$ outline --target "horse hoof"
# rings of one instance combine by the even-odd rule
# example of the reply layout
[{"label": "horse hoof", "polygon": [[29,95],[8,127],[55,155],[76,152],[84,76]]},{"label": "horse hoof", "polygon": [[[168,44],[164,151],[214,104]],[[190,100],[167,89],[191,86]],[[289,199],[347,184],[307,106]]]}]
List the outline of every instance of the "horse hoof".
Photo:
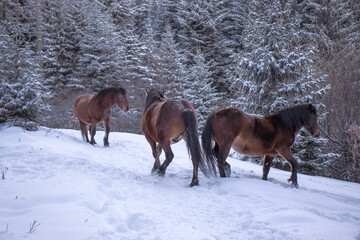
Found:
[{"label": "horse hoof", "polygon": [[195,179],[193,179],[189,186],[191,187],[196,186],[200,185],[199,184],[199,180],[197,179],[193,180]]},{"label": "horse hoof", "polygon": [[105,147],[109,147],[109,143],[105,143],[104,146]]},{"label": "horse hoof", "polygon": [[289,180],[288,178],[288,182],[291,182],[291,187],[299,188],[299,186],[297,182],[298,181],[295,181],[290,178]]},{"label": "horse hoof", "polygon": [[159,168],[155,169],[157,168],[153,168],[151,172],[153,174],[155,174],[159,176],[164,177],[165,176],[165,172],[161,171]]},{"label": "horse hoof", "polygon": [[231,166],[228,164],[226,165],[224,170],[225,174],[226,177],[230,177],[231,173]]}]

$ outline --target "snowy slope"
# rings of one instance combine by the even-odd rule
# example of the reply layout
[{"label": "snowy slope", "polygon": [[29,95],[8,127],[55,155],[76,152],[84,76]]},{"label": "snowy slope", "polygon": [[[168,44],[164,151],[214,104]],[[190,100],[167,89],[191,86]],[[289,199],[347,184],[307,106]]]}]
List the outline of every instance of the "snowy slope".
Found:
[{"label": "snowy slope", "polygon": [[[300,189],[291,188],[286,180],[291,173],[274,169],[270,170],[269,181],[261,181],[261,166],[229,158],[233,175],[228,179],[213,178],[207,179],[200,173],[200,187],[188,188],[192,174],[192,167],[183,140],[173,146],[175,157],[168,169],[165,177],[150,175],[153,159],[150,148],[143,136],[125,133],[110,133],[110,148],[103,148],[102,143],[103,132],[97,131],[96,140],[99,144],[95,147],[83,142],[79,131],[69,130],[42,129],[36,132],[28,132],[16,127],[6,128],[0,128],[0,170],[9,167],[5,180],[0,180],[0,239],[158,239],[332,239],[341,240],[360,239],[360,185],[321,177],[298,175]],[[35,220],[40,224],[29,234],[30,226]]]}]

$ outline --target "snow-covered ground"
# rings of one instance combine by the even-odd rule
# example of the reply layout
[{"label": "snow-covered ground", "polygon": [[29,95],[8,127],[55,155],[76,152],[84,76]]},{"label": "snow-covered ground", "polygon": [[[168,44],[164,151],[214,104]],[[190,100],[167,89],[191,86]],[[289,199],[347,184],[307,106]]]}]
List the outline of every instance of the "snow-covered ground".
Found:
[{"label": "snow-covered ground", "polygon": [[[103,148],[102,141],[105,132],[98,131],[96,136],[97,146],[94,147],[82,141],[80,131],[44,128],[35,132],[28,132],[16,127],[7,128],[3,126],[0,130],[0,170],[9,169],[5,175],[5,180],[0,180],[0,239],[34,239],[38,240],[61,239],[188,239],[325,239],[343,240],[360,239],[360,184],[345,182],[327,178],[298,174],[300,189],[291,188],[286,180],[291,173],[274,169],[270,170],[269,181],[261,181],[261,166],[229,158],[232,168],[232,177],[227,179],[213,178],[206,178],[200,173],[200,186],[188,188],[192,174],[192,166],[183,141],[172,145],[175,157],[168,169],[165,177],[154,176],[150,173],[153,163],[150,147],[142,135],[111,132],[110,137],[110,148]],[[30,234],[30,226],[35,220],[36,225]]]}]

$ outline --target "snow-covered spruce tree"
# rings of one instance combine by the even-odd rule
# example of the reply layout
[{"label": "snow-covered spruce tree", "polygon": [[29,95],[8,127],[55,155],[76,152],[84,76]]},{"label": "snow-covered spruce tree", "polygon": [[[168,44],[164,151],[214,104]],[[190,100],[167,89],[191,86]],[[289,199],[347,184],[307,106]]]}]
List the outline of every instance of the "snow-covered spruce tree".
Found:
[{"label": "snow-covered spruce tree", "polygon": [[176,44],[174,40],[174,35],[168,24],[165,28],[165,33],[162,35],[162,39],[160,43],[157,47],[153,47],[153,54],[149,54],[152,58],[150,62],[148,59],[148,64],[152,74],[153,74],[151,78],[153,79],[152,86],[159,89],[163,91],[168,98],[178,98],[183,97],[179,93],[181,84],[183,80],[186,75],[183,63],[181,61],[181,56],[176,48]]},{"label": "snow-covered spruce tree", "polygon": [[[299,17],[296,11],[296,1],[260,1],[254,0],[250,2],[248,18],[244,34],[244,51],[235,57],[238,62],[238,70],[233,84],[234,96],[242,96],[238,102],[235,98],[232,105],[238,107],[245,111],[254,114],[264,115],[301,103],[313,103],[320,107],[319,101],[325,94],[328,88],[320,85],[324,80],[315,67],[313,60],[314,50],[306,45],[302,45],[299,36]],[[299,170],[307,173],[314,174],[321,168],[328,159],[320,151],[319,146],[324,143],[324,139],[313,139],[303,130],[298,136],[293,149],[294,157],[299,161]],[[282,160],[278,164],[285,165]]]},{"label": "snow-covered spruce tree", "polygon": [[208,116],[212,111],[219,110],[220,106],[219,103],[221,99],[221,94],[216,92],[211,86],[211,77],[212,73],[209,66],[212,63],[206,64],[205,59],[200,50],[198,50],[196,55],[192,57],[194,58],[194,63],[188,70],[185,78],[181,83],[180,87],[180,91],[184,99],[188,100],[195,108],[196,110],[199,123],[199,128],[202,129]]},{"label": "snow-covered spruce tree", "polygon": [[84,37],[80,40],[79,65],[77,75],[81,80],[83,85],[94,91],[98,91],[104,88],[117,85],[121,77],[121,68],[119,60],[120,52],[120,40],[115,27],[104,6],[98,2],[89,1],[82,5],[82,11],[84,15],[84,21],[85,23],[82,29]]},{"label": "snow-covered spruce tree", "polygon": [[215,22],[212,17],[212,12],[214,1],[205,1],[197,0],[193,1],[185,0],[180,0],[177,5],[177,11],[176,25],[177,31],[175,35],[179,50],[181,49],[186,58],[186,65],[189,67],[194,64],[194,58],[197,54],[198,50],[200,50],[207,64],[212,70],[212,75],[214,75],[214,71],[216,68],[215,58],[219,49],[215,47],[217,38],[216,37],[216,33]]},{"label": "snow-covered spruce tree", "polygon": [[360,125],[359,104],[359,68],[360,30],[360,2],[355,0],[346,1],[348,0],[317,1],[302,1],[298,6],[302,18],[300,34],[303,42],[314,45],[318,49],[316,62],[327,76],[327,82],[332,87],[322,102],[326,104],[327,115],[321,125],[325,132],[324,133],[329,139],[326,145],[322,147],[324,151],[336,153],[337,157],[333,158],[325,172],[326,176],[343,179],[351,181],[360,181],[355,177],[353,165],[355,160],[350,150],[348,141],[349,131],[349,124]]},{"label": "snow-covered spruce tree", "polygon": [[42,37],[43,35],[41,58],[43,78],[44,85],[48,90],[50,97],[48,102],[51,107],[45,114],[43,120],[45,126],[52,127],[62,127],[71,128],[79,124],[73,112],[73,101],[76,96],[76,92],[81,91],[84,87],[78,75],[80,65],[79,64],[80,41],[84,35],[82,31],[84,24],[84,18],[81,9],[81,3],[67,0],[56,0],[52,1],[46,0],[42,0]]},{"label": "snow-covered spruce tree", "polygon": [[42,60],[44,79],[44,84],[48,87],[50,91],[57,93],[61,92],[63,95],[67,95],[69,91],[82,88],[81,84],[75,74],[76,69],[79,60],[78,55],[80,48],[80,40],[84,36],[82,36],[80,28],[82,22],[82,17],[79,11],[80,7],[79,4],[68,1],[62,1],[58,0],[52,1],[45,0],[43,3],[43,27],[43,45]]},{"label": "snow-covered spruce tree", "polygon": [[146,45],[144,42],[140,41],[138,36],[135,32],[134,26],[132,21],[128,24],[127,24],[123,30],[121,38],[121,42],[123,46],[123,52],[120,59],[122,63],[121,67],[122,69],[122,78],[128,82],[129,87],[135,91],[135,89],[141,89],[145,90],[149,86],[151,85],[152,81],[149,77],[149,69],[146,63],[146,61],[148,50]]},{"label": "snow-covered spruce tree", "polygon": [[0,77],[1,81],[0,90],[0,102],[1,122],[8,121],[12,122],[12,124],[30,129],[35,129],[38,124],[37,119],[46,106],[42,100],[43,96],[43,90],[40,83],[40,77],[38,73],[39,68],[37,58],[35,54],[35,43],[31,41],[35,28],[35,18],[31,18],[31,5],[26,2],[20,3],[18,2],[6,1],[1,3],[5,14],[1,16],[0,33],[0,52],[1,56],[0,67]]},{"label": "snow-covered spruce tree", "polygon": [[145,19],[145,23],[146,21],[144,32],[141,34],[142,36],[140,41],[144,42],[146,54],[145,53],[144,63],[143,63],[146,68],[145,75],[146,73],[146,79],[153,84],[158,81],[160,81],[159,76],[160,75],[158,71],[160,70],[158,65],[159,65],[160,58],[161,58],[158,53],[159,43],[160,42],[155,39],[155,34],[153,26],[153,22],[151,18],[149,17]]},{"label": "snow-covered spruce tree", "polygon": [[120,51],[120,55],[117,57],[121,75],[117,82],[127,90],[130,107],[130,111],[125,114],[128,116],[127,122],[129,122],[128,128],[134,128],[139,131],[140,129],[141,117],[146,99],[145,90],[150,88],[152,84],[152,74],[147,64],[149,49],[145,42],[140,40],[138,34],[136,34],[133,19],[128,19],[128,23],[124,26],[120,26],[117,33],[119,37],[119,42],[121,46]]},{"label": "snow-covered spruce tree", "polygon": [[214,20],[216,30],[212,58],[215,64],[213,78],[214,84],[217,89],[223,92],[228,90],[229,82],[228,73],[234,71],[234,66],[230,56],[234,53],[239,53],[242,49],[242,34],[245,27],[247,7],[247,1],[231,0],[221,0],[219,1],[214,1],[212,17]]},{"label": "snow-covered spruce tree", "polygon": [[316,0],[314,1],[303,1],[299,3],[297,7],[301,15],[301,29],[300,33],[302,36],[302,41],[313,44],[318,50],[319,56],[326,59],[331,59],[333,55],[343,50],[342,48],[351,46],[355,49],[359,49],[360,39],[360,24],[359,22],[360,2],[356,0],[338,0],[326,1]]}]

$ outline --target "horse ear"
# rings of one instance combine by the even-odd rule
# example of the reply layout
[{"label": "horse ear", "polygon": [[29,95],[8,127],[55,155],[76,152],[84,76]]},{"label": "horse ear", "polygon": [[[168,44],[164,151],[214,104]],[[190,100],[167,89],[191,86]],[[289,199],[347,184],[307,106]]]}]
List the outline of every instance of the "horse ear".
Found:
[{"label": "horse ear", "polygon": [[149,93],[147,89],[145,89],[145,94],[147,97]]},{"label": "horse ear", "polygon": [[311,104],[309,104],[308,108],[310,111],[311,112],[317,113],[316,112],[316,108]]}]

